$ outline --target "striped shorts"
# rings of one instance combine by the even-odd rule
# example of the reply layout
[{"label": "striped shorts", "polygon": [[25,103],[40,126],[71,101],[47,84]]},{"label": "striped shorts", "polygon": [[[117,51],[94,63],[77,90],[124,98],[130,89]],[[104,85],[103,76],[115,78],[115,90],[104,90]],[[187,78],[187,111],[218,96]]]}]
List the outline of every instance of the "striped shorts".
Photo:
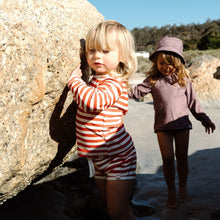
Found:
[{"label": "striped shorts", "polygon": [[124,180],[135,179],[136,177],[136,151],[133,145],[127,152],[123,152],[112,156],[104,156],[101,158],[94,158],[92,159],[95,170],[95,177],[96,179],[117,180]]}]

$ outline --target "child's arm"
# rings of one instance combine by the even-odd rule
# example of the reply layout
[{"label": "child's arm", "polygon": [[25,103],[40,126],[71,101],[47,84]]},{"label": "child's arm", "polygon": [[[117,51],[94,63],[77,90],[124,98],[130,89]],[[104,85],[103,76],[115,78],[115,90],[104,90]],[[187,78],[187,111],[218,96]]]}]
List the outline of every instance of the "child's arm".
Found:
[{"label": "child's arm", "polygon": [[112,78],[107,78],[102,81],[103,82],[99,84],[99,86],[95,88],[91,86],[88,86],[81,78],[81,73],[80,66],[78,66],[72,73],[68,81],[68,86],[71,91],[72,91],[74,100],[80,107],[84,109],[84,111],[101,111],[107,108],[116,102],[122,94],[123,88],[120,82],[117,81]]},{"label": "child's arm", "polygon": [[130,91],[128,91],[128,97],[131,99],[136,99],[134,98],[138,99],[143,97],[149,93],[151,92],[152,85],[150,81],[150,79],[148,76],[144,81],[136,86]]},{"label": "child's arm", "polygon": [[186,94],[187,96],[188,106],[190,110],[193,115],[197,120],[201,121],[202,124],[205,128],[206,133],[210,134],[211,131],[213,133],[215,129],[215,125],[205,113],[198,99],[197,98],[195,90],[190,80],[188,82]]},{"label": "child's arm", "polygon": [[210,120],[210,121],[205,124],[202,125],[206,128],[205,129],[206,133],[210,134],[212,132],[213,133],[215,129],[216,128],[214,123]]},{"label": "child's arm", "polygon": [[81,64],[76,65],[78,66],[72,71],[70,78],[72,76],[78,75],[76,76],[82,77],[82,72],[80,68]]}]

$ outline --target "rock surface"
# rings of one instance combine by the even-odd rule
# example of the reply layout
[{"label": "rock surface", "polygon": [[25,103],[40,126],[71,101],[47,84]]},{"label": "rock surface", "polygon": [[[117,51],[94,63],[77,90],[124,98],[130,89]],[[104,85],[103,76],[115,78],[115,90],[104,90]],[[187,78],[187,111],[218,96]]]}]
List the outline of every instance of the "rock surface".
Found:
[{"label": "rock surface", "polygon": [[[213,56],[206,55],[204,56],[199,57],[193,61],[192,62],[187,68],[189,71],[190,78],[195,88],[197,95],[197,96],[201,103],[204,108],[220,108],[220,76],[219,78],[220,59]],[[146,78],[145,74],[139,73],[137,73],[134,78],[130,81],[130,83],[133,87],[139,83],[140,83]],[[147,101],[152,102],[152,98],[151,94],[147,94],[144,98],[140,99],[140,101]]]},{"label": "rock surface", "polygon": [[214,78],[219,79],[220,79],[220,66],[218,66],[216,72],[214,74]]},{"label": "rock surface", "polygon": [[94,24],[103,20],[103,16],[86,0],[73,0],[69,1],[63,0],[16,0],[2,0],[0,3],[0,29],[1,33],[0,38],[0,101],[0,159],[1,163],[0,172],[0,204],[14,196],[25,188],[36,178],[47,170],[51,170],[63,162],[65,157],[74,153],[75,136],[74,119],[76,107],[66,85],[67,80],[72,70],[80,61],[80,52],[82,44],[87,32]]},{"label": "rock surface", "polygon": [[217,71],[217,70],[220,65],[220,59],[213,56],[209,56],[207,55],[198,58],[191,63],[188,69],[189,69],[190,73],[190,77],[192,81],[196,91],[197,95],[203,106],[207,108],[212,107],[220,108],[220,80],[214,75]]}]

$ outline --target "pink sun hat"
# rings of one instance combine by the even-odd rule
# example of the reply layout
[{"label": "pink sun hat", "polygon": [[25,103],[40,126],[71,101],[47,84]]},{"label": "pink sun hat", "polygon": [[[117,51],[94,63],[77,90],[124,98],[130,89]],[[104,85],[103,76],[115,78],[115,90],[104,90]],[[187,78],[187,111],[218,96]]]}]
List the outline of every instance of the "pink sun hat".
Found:
[{"label": "pink sun hat", "polygon": [[149,59],[152,61],[154,56],[159,52],[169,52],[174,53],[180,58],[182,63],[185,64],[185,60],[183,56],[183,42],[179,38],[173,37],[163,37],[158,43],[155,52],[150,55]]}]

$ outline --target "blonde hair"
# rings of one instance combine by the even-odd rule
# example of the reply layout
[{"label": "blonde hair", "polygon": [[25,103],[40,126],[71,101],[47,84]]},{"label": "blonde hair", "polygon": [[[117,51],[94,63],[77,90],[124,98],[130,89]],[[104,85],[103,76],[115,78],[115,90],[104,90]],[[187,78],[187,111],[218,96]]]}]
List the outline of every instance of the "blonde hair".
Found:
[{"label": "blonde hair", "polygon": [[189,78],[188,72],[187,71],[179,56],[175,55],[175,53],[165,52],[158,52],[152,59],[153,64],[149,72],[145,73],[151,77],[151,81],[152,83],[156,83],[158,79],[162,77],[162,75],[159,71],[157,67],[157,58],[159,54],[163,54],[162,55],[163,60],[166,64],[171,65],[177,70],[173,73],[177,75],[177,82],[180,86],[185,87],[187,83],[185,78]]},{"label": "blonde hair", "polygon": [[137,61],[135,53],[135,46],[134,39],[129,30],[126,28],[121,24],[115,21],[111,20],[107,20],[97,24],[88,32],[86,39],[86,55],[88,51],[88,50],[92,49],[99,50],[107,50],[112,48],[112,44],[117,46],[119,50],[119,54],[121,62],[119,64],[117,68],[117,77],[119,77],[126,81],[128,84],[128,80],[130,76],[134,73],[137,67]]}]

